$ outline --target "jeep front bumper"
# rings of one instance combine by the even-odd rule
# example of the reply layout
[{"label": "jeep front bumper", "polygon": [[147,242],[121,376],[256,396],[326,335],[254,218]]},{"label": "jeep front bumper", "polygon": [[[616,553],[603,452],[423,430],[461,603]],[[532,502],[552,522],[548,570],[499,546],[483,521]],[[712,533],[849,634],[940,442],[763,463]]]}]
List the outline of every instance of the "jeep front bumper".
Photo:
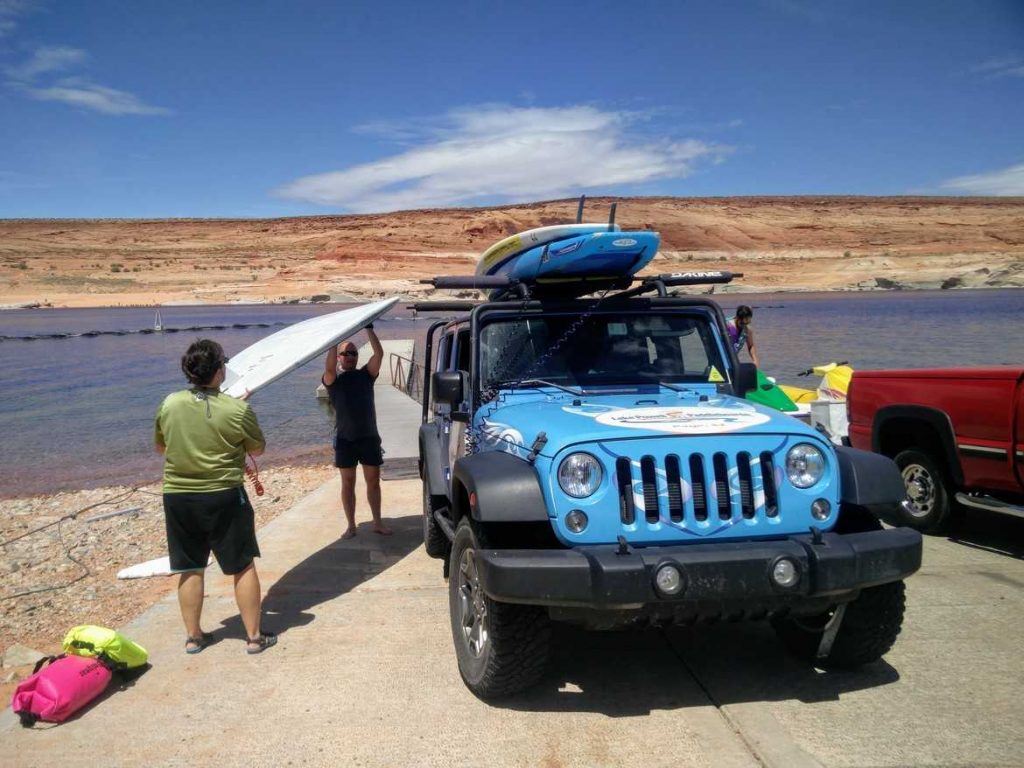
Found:
[{"label": "jeep front bumper", "polygon": [[[585,546],[562,550],[519,550],[479,549],[478,564],[485,593],[495,601],[592,610],[647,610],[659,613],[696,616],[729,613],[767,613],[804,604],[820,606],[849,599],[860,589],[900,580],[914,573],[921,565],[922,541],[920,533],[907,527],[852,534],[825,533],[817,543],[807,534],[776,540],[628,548],[627,552],[615,545]],[[674,596],[663,595],[655,588],[654,573],[668,563],[676,567],[682,575],[682,589]],[[788,589],[777,584],[771,576],[776,563],[784,557],[792,561],[800,576]]]}]

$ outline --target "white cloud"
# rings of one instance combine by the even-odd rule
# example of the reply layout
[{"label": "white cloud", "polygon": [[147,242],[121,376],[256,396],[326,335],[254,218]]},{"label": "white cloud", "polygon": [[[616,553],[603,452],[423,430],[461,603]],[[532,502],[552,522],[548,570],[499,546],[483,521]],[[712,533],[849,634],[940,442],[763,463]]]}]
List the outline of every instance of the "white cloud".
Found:
[{"label": "white cloud", "polygon": [[27,0],[0,0],[0,38],[12,33],[17,26],[19,17],[28,13],[34,10],[34,3]]},{"label": "white cloud", "polygon": [[40,101],[54,101],[111,115],[170,115],[170,109],[146,104],[138,97],[131,93],[95,83],[84,77],[77,76],[54,80],[57,72],[74,69],[88,61],[89,55],[85,50],[64,46],[45,46],[36,49],[30,58],[22,64],[4,69],[9,79],[7,85]]},{"label": "white cloud", "polygon": [[167,115],[171,111],[165,108],[146,104],[133,94],[76,78],[61,81],[50,87],[32,87],[26,89],[27,93],[37,100],[62,102],[69,105],[88,109],[110,115]]},{"label": "white cloud", "polygon": [[80,49],[63,46],[46,46],[37,49],[29,60],[20,65],[7,68],[8,76],[18,81],[30,81],[43,74],[64,70],[85,62],[88,58],[87,52]]},{"label": "white cloud", "polygon": [[1002,57],[993,58],[971,68],[971,72],[991,77],[1024,77],[1024,56],[1016,55],[1010,55]]},{"label": "white cloud", "polygon": [[386,128],[389,135],[417,139],[416,147],[384,159],[339,170],[302,177],[275,190],[281,196],[362,212],[449,205],[496,199],[511,201],[567,196],[589,190],[608,192],[616,186],[689,176],[698,161],[716,159],[729,152],[731,148],[690,139],[638,139],[629,128],[643,117],[635,113],[604,111],[588,106],[545,108],[486,105],[475,108],[455,110],[444,117],[438,127],[413,130],[390,124],[375,124],[376,129]]},{"label": "white cloud", "polygon": [[941,184],[941,188],[956,190],[973,195],[1014,196],[1024,196],[1024,163],[989,173],[959,177],[948,180]]}]

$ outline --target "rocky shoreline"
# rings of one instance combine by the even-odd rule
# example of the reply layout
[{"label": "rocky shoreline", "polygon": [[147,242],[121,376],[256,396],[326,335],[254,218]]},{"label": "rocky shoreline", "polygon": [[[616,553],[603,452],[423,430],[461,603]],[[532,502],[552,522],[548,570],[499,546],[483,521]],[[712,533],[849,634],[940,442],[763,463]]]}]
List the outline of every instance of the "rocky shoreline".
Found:
[{"label": "rocky shoreline", "polygon": [[[386,214],[242,220],[0,220],[0,298],[6,306],[96,307],[242,303],[357,302],[389,296],[417,299],[431,298],[435,290],[419,280],[437,275],[472,274],[483,249],[512,233],[571,220],[577,208],[573,199],[486,208],[401,211]],[[616,198],[621,226],[660,231],[662,247],[646,273],[725,269],[745,275],[727,291],[749,292],[897,290],[1024,287],[1024,198],[974,198],[740,197],[736,198]],[[605,215],[612,198],[593,198],[588,210]]]},{"label": "rocky shoreline", "polygon": [[[58,653],[62,637],[70,627],[84,623],[115,627],[123,625],[174,589],[176,581],[172,576],[133,580],[117,580],[116,573],[127,566],[166,555],[166,541],[159,483],[137,488],[111,487],[41,496],[0,500],[0,542],[5,542],[82,509],[78,516],[0,547],[0,654],[8,655],[0,676],[4,690],[32,671],[13,650],[23,645],[42,653]],[[333,467],[322,466],[270,467],[260,472],[266,492],[261,498],[250,492],[260,528],[335,475]],[[91,518],[126,510],[131,512],[90,522]]]}]

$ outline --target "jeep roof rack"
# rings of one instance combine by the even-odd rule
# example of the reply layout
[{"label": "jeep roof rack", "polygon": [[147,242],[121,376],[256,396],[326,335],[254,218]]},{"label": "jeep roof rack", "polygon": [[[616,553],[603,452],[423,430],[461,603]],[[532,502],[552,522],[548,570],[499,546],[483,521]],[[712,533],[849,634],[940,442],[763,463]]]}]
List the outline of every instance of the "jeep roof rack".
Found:
[{"label": "jeep roof rack", "polygon": [[[497,300],[512,300],[538,298],[537,293],[558,295],[560,288],[572,286],[573,291],[566,291],[565,295],[578,295],[578,288],[589,282],[606,284],[615,278],[598,276],[546,286],[532,285],[504,276],[467,275],[463,276],[438,276],[418,281],[442,290],[500,290],[500,296]],[[614,295],[619,298],[643,294],[655,291],[661,296],[666,296],[668,287],[726,284],[744,274],[717,270],[680,272],[629,278],[627,282],[620,280],[608,288],[623,288],[622,292]],[[425,311],[450,311],[471,308],[480,302],[419,302],[409,307]],[[630,287],[631,283],[640,283]]]}]

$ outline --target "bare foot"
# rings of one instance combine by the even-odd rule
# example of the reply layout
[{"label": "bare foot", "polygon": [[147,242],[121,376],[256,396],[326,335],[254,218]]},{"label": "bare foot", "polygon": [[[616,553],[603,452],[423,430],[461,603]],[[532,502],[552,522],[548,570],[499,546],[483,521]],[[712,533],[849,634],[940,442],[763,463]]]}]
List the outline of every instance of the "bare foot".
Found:
[{"label": "bare foot", "polygon": [[374,525],[373,530],[376,534],[387,536],[392,535],[393,531],[382,523],[378,523]]},{"label": "bare foot", "polygon": [[340,538],[344,540],[351,539],[356,536],[356,530],[354,527],[346,528],[346,531],[342,534]]}]

